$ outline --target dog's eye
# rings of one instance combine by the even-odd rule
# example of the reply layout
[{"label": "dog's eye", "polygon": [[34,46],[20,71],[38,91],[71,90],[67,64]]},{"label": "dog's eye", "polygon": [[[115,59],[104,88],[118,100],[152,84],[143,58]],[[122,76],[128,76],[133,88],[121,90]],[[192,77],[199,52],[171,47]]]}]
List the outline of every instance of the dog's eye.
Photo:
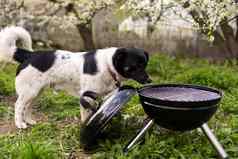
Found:
[{"label": "dog's eye", "polygon": [[135,68],[133,67],[128,67],[130,66],[126,67],[123,69],[127,72],[131,72],[135,70]]},{"label": "dog's eye", "polygon": [[129,71],[130,69],[130,67],[125,67],[124,69],[125,71]]}]

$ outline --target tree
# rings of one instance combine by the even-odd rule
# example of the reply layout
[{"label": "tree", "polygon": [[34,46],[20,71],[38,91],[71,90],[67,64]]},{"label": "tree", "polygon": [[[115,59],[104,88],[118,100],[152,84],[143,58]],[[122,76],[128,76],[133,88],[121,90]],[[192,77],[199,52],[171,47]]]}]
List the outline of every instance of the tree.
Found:
[{"label": "tree", "polygon": [[74,3],[69,3],[72,5],[69,5],[69,10],[71,10],[77,18],[78,20],[77,26],[85,42],[85,49],[90,49],[94,48],[94,43],[92,37],[92,29],[91,22],[96,13],[101,10],[114,5],[115,4],[115,0],[73,0]]},{"label": "tree", "polygon": [[163,0],[126,0],[122,6],[121,5],[121,9],[128,11],[131,16],[138,18],[147,18],[145,19],[149,22],[148,23],[149,32],[153,32],[153,31],[157,23],[160,19],[162,15],[163,11]]},{"label": "tree", "polygon": [[206,35],[210,39],[212,43],[220,48],[226,54],[230,57],[237,58],[238,56],[238,30],[237,32],[238,24],[238,5],[236,1],[232,0],[206,0],[202,1],[198,0],[180,0],[176,2],[181,5],[185,9],[186,9],[193,19],[196,26],[198,27],[202,34]]},{"label": "tree", "polygon": [[[191,22],[195,28],[196,28],[204,35],[208,38],[210,42],[219,47],[226,54],[230,57],[238,57],[238,31],[236,31],[238,27],[238,0],[169,0],[165,1],[161,0],[129,0],[125,1],[123,6],[122,4],[122,9],[128,10],[131,15],[135,17],[140,17],[147,18],[149,23],[149,27],[150,31],[153,31],[158,21],[160,21],[167,11],[170,9],[174,10],[176,14],[180,15],[184,19]],[[181,14],[181,9],[188,14]]]}]

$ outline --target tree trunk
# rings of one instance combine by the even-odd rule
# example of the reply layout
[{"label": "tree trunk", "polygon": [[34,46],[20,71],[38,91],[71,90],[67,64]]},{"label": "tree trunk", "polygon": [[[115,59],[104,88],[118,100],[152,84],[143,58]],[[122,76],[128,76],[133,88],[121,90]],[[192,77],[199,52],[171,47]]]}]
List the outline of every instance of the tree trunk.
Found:
[{"label": "tree trunk", "polygon": [[84,45],[86,50],[91,50],[95,48],[93,40],[92,30],[90,28],[92,27],[88,27],[85,25],[77,25],[77,27],[84,41]]},{"label": "tree trunk", "polygon": [[236,36],[234,33],[234,28],[231,27],[228,23],[228,21],[223,21],[221,25],[220,26],[225,39],[224,42],[226,47],[228,51],[227,53],[229,54],[231,58],[237,58],[238,56],[238,42],[236,40],[237,37]]}]

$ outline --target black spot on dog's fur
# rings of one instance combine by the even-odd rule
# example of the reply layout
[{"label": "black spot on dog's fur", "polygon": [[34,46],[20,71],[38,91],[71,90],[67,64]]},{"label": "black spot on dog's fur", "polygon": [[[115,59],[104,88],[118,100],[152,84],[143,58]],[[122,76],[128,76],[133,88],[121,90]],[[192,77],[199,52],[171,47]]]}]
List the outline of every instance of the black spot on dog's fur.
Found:
[{"label": "black spot on dog's fur", "polygon": [[94,50],[95,51],[91,51],[87,53],[83,56],[84,58],[83,72],[86,74],[88,74],[95,75],[98,71],[97,64],[95,56],[96,55],[96,51]]},{"label": "black spot on dog's fur", "polygon": [[37,51],[33,53],[32,52],[21,49],[17,49],[17,50],[14,55],[14,59],[19,62],[22,63],[18,66],[16,75],[18,75],[20,72],[22,70],[28,66],[29,64],[31,65],[40,71],[43,72],[47,71],[53,64],[55,60],[55,56],[54,52],[56,51]]},{"label": "black spot on dog's fur", "polygon": [[39,70],[39,71],[44,72],[48,70],[53,64],[55,60],[55,57],[56,59],[54,52],[56,51],[49,51],[45,52],[37,52],[35,56],[31,58],[30,63],[33,66]]},{"label": "black spot on dog's fur", "polygon": [[66,60],[66,59],[70,59],[70,56],[68,55],[63,55],[62,54],[61,59]]}]

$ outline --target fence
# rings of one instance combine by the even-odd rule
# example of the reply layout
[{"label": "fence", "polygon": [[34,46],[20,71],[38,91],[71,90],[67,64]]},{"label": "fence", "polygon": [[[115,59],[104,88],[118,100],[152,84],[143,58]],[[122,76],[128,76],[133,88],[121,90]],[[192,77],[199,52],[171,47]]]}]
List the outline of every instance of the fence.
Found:
[{"label": "fence", "polygon": [[[98,26],[94,31],[93,37],[96,48],[101,48],[113,46],[132,47],[140,47],[145,49],[152,53],[160,52],[165,53],[172,55],[195,56],[199,57],[203,57],[215,59],[228,58],[231,56],[225,52],[221,47],[213,45],[209,42],[208,42],[207,38],[203,35],[197,30],[190,26],[175,25],[167,23],[161,22],[158,26],[153,32],[149,33],[147,27],[145,30],[146,24],[141,24],[141,26],[138,24],[124,31],[118,31],[118,24],[107,23],[101,22]],[[139,29],[142,32],[138,32]],[[137,26],[137,30],[135,29]]]}]

